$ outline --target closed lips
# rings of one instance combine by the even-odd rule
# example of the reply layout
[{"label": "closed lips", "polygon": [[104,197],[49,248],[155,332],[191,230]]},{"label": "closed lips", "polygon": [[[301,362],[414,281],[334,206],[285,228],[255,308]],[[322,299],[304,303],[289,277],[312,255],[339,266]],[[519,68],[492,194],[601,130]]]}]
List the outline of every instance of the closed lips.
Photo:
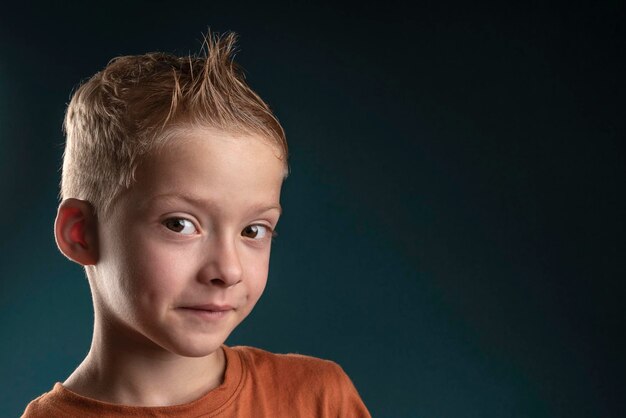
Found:
[{"label": "closed lips", "polygon": [[231,310],[235,309],[232,306],[228,305],[223,305],[205,304],[207,305],[203,305],[189,306],[183,307],[183,309],[189,309],[206,311],[217,312],[222,312]]}]

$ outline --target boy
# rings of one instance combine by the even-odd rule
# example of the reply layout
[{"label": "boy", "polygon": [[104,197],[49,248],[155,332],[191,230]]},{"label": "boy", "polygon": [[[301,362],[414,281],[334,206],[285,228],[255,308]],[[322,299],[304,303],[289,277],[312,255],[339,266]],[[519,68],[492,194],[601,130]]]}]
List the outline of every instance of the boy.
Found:
[{"label": "boy", "polygon": [[248,87],[231,57],[236,37],[231,33],[224,37],[206,36],[206,57],[178,57],[157,53],[116,58],[75,92],[67,110],[64,127],[67,136],[61,186],[62,199],[55,223],[55,239],[62,254],[85,267],[94,303],[94,329],[91,350],[75,371],[64,382],[28,404],[23,417],[123,417],[127,416],[180,417],[370,417],[349,378],[335,363],[301,355],[279,355],[248,347],[228,347],[223,344],[230,333],[248,315],[263,292],[267,277],[271,242],[281,211],[279,200],[282,183],[288,172],[286,139],[282,128],[262,99]]}]

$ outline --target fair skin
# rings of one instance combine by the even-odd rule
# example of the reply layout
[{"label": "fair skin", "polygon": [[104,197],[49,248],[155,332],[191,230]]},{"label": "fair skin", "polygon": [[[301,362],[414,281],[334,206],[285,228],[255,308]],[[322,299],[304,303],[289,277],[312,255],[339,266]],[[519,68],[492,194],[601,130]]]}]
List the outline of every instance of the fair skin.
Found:
[{"label": "fair skin", "polygon": [[279,201],[285,166],[276,148],[260,137],[235,135],[209,129],[195,129],[180,133],[160,151],[151,155],[138,168],[135,183],[116,200],[109,215],[103,219],[95,219],[90,203],[76,199],[67,199],[60,205],[55,226],[57,245],[67,257],[86,267],[94,303],[95,323],[91,349],[83,362],[62,385],[78,394],[111,403],[141,406],[161,406],[181,404],[195,400],[222,383],[225,367],[225,359],[221,346],[232,331],[250,312],[262,294],[267,278],[272,234],[281,213]]}]

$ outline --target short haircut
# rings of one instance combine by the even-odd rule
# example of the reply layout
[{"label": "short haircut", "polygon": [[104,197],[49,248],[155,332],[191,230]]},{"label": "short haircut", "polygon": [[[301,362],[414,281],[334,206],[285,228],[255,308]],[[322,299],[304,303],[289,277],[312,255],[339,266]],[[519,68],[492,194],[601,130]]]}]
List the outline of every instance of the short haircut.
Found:
[{"label": "short haircut", "polygon": [[75,91],[67,108],[64,123],[66,138],[61,185],[61,199],[76,198],[88,201],[92,204],[97,215],[106,215],[117,195],[132,185],[137,167],[143,157],[165,143],[177,131],[196,127],[220,130],[233,134],[256,135],[277,146],[280,153],[279,158],[285,162],[285,178],[288,173],[288,150],[284,130],[268,106],[247,84],[242,70],[233,60],[237,35],[231,32],[221,36],[209,33],[204,37],[203,54],[183,57],[162,53],[150,53],[142,55],[116,57],[107,66],[84,83]]}]

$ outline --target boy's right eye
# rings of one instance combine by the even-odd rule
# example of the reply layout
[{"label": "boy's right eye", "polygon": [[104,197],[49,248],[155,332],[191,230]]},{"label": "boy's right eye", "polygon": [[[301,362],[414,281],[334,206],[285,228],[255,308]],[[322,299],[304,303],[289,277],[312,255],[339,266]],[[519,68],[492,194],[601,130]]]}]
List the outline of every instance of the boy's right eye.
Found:
[{"label": "boy's right eye", "polygon": [[195,225],[190,220],[183,218],[170,218],[163,221],[163,225],[169,229],[175,232],[185,235],[193,235],[196,231]]}]

